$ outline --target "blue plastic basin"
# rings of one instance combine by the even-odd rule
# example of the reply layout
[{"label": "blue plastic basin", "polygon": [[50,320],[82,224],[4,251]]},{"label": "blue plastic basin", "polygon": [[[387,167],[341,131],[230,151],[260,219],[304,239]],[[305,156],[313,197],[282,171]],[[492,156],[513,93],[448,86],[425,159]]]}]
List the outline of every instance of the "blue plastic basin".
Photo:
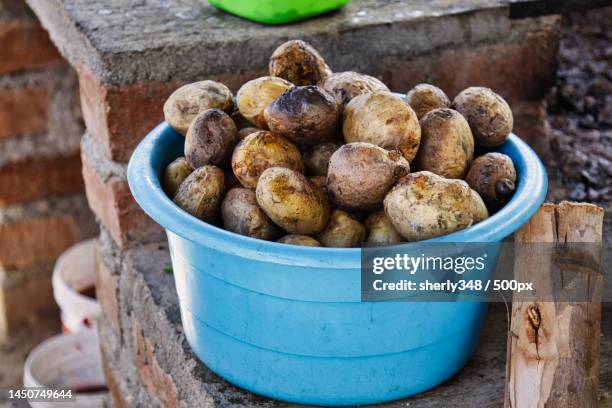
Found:
[{"label": "blue plastic basin", "polygon": [[[469,359],[477,343],[487,304],[474,302],[360,302],[360,249],[319,248],[287,245],[244,237],[202,222],[177,207],[161,189],[160,177],[166,165],[183,153],[183,137],[163,123],[147,135],[134,152],[128,167],[129,185],[136,200],[147,214],[166,229],[186,337],[197,356],[212,370],[225,379],[247,390],[270,397],[299,403],[329,405],[348,405],[377,403],[406,397],[436,386],[460,370]],[[515,231],[533,215],[545,198],[547,185],[545,169],[535,153],[514,134],[497,150],[511,156],[518,171],[518,188],[512,200],[499,212],[471,228],[431,240],[438,242],[498,242]]]}]

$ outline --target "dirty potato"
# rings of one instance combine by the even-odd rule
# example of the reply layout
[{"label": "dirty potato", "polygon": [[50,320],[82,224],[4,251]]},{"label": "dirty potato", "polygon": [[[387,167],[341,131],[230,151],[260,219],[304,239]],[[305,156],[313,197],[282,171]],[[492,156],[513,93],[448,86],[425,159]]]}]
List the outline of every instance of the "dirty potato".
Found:
[{"label": "dirty potato", "polygon": [[489,209],[496,210],[500,208],[508,202],[513,195],[516,188],[516,170],[510,157],[504,154],[498,153],[488,153],[475,159],[467,174],[466,179],[471,188],[475,190],[482,198]]},{"label": "dirty potato", "polygon": [[408,162],[412,161],[418,150],[421,137],[421,130],[415,113],[406,102],[399,97],[389,92],[375,92],[360,95],[351,100],[344,109],[343,133],[347,143],[356,142],[367,142],[381,147],[385,149],[399,149]]},{"label": "dirty potato", "polygon": [[293,84],[281,78],[267,76],[254,79],[245,83],[239,90],[236,97],[236,101],[241,115],[251,123],[256,126],[263,129],[267,129],[267,125],[264,116],[264,112],[268,105],[286,91],[293,87]]},{"label": "dirty potato", "polygon": [[408,241],[418,241],[448,234],[468,227],[478,222],[477,215],[482,216],[481,211],[469,186],[465,181],[447,179],[427,171],[423,171],[410,174],[400,180],[391,190],[384,199],[384,210],[397,232]]},{"label": "dirty potato", "polygon": [[474,189],[470,189],[471,197],[471,206],[473,218],[473,225],[489,217],[489,212],[483,200],[479,194]]},{"label": "dirty potato", "polygon": [[267,168],[274,167],[285,167],[296,171],[302,173],[304,172],[304,166],[299,149],[285,138],[277,134],[267,131],[259,131],[249,135],[238,144],[234,150],[231,161],[231,166],[234,173],[243,186],[249,188],[255,188],[260,176]]},{"label": "dirty potato", "polygon": [[192,168],[196,168],[210,164],[219,166],[223,166],[229,157],[237,140],[237,129],[232,119],[224,112],[218,109],[209,109],[199,114],[194,120],[190,126],[186,136],[184,151],[186,160]]},{"label": "dirty potato", "polygon": [[406,100],[411,107],[415,112],[419,120],[420,119],[431,110],[450,107],[451,102],[445,93],[438,87],[428,84],[418,84],[406,94]]},{"label": "dirty potato", "polygon": [[329,140],[335,136],[340,116],[339,104],[332,94],[316,86],[299,86],[290,89],[272,102],[265,110],[265,119],[268,127],[271,131],[282,135],[299,146],[309,146]]},{"label": "dirty potato", "polygon": [[171,127],[185,136],[191,123],[197,115],[206,110],[215,108],[230,112],[233,106],[231,90],[217,81],[206,80],[185,85],[174,91],[166,101],[163,107],[165,119]]},{"label": "dirty potato", "polygon": [[497,146],[503,144],[506,140],[513,128],[513,117],[512,112],[507,102],[500,96],[488,88],[482,87],[471,87],[464,90],[456,96],[451,107],[461,113],[467,120],[470,126],[476,144],[487,147]]},{"label": "dirty potato", "polygon": [[376,78],[368,75],[350,71],[330,74],[321,86],[326,90],[334,94],[344,107],[351,100],[357,96],[366,93],[370,93],[379,91],[390,92],[389,88],[382,82]]},{"label": "dirty potato", "polygon": [[241,140],[252,133],[263,130],[263,129],[258,128],[254,127],[246,127],[248,128],[243,128],[238,131],[238,139]]},{"label": "dirty potato", "polygon": [[327,223],[329,218],[329,205],[326,198],[320,190],[316,187],[304,176],[300,173],[290,169],[281,167],[272,167],[265,170],[261,175],[257,184],[256,193],[257,202],[266,214],[279,226],[289,233],[308,235],[315,234],[321,231]]},{"label": "dirty potato", "polygon": [[327,177],[325,176],[311,176],[313,177],[309,177],[309,179],[313,185],[320,189],[327,197]]},{"label": "dirty potato", "polygon": [[215,166],[207,165],[193,171],[181,184],[173,200],[178,206],[192,215],[205,221],[213,224],[217,219],[221,201],[225,188],[224,174],[222,170]]},{"label": "dirty potato", "polygon": [[373,245],[389,245],[401,243],[405,240],[398,234],[383,209],[369,215],[365,222],[365,226],[368,232],[366,243]]},{"label": "dirty potato", "polygon": [[289,234],[279,239],[277,242],[282,243],[293,245],[307,246],[316,247],[320,247],[321,245],[317,240],[311,237],[306,235],[294,234]]},{"label": "dirty potato", "polygon": [[356,142],[347,144],[342,146],[332,154],[329,164],[327,179],[327,190],[331,201],[339,207],[348,210],[359,210],[370,211],[379,208],[386,194],[399,178],[409,173],[409,164],[398,150],[389,151],[368,143]]},{"label": "dirty potato", "polygon": [[221,215],[225,229],[245,236],[267,240],[272,240],[276,238],[280,235],[281,231],[269,218],[261,209],[257,203],[254,191],[244,188],[233,188],[227,192],[221,206]]},{"label": "dirty potato", "polygon": [[303,156],[306,172],[310,176],[326,176],[328,171],[328,167],[331,156],[339,147],[338,143],[329,142],[316,145],[306,150]]},{"label": "dirty potato", "polygon": [[420,122],[421,132],[421,140],[419,150],[413,162],[414,170],[426,170],[447,178],[463,178],[468,170],[474,155],[474,140],[469,125],[463,116],[455,110],[444,108],[442,109],[434,109],[421,118]]},{"label": "dirty potato", "polygon": [[273,53],[270,59],[269,68],[269,72],[270,76],[280,77],[298,86],[316,85],[325,80],[331,71],[319,53],[309,44],[300,40],[291,40],[280,45]]},{"label": "dirty potato", "polygon": [[173,198],[180,185],[191,173],[193,169],[187,162],[184,157],[179,157],[172,162],[165,168],[162,180],[162,185],[163,189],[170,198]]},{"label": "dirty potato", "polygon": [[356,219],[351,215],[342,210],[334,209],[330,215],[329,222],[321,232],[316,235],[316,239],[325,247],[332,247],[349,248],[358,246],[364,241],[366,233],[365,227]]}]

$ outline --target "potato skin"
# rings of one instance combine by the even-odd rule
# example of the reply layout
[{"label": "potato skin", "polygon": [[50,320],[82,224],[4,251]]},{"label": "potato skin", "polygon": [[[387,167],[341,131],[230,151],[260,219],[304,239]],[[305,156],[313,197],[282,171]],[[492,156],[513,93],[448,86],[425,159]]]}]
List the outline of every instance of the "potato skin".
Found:
[{"label": "potato skin", "polygon": [[185,136],[191,123],[198,114],[208,109],[216,108],[226,111],[231,111],[233,104],[231,91],[224,85],[218,82],[209,80],[206,80],[185,85],[174,91],[166,101],[163,108],[165,119],[171,127]]},{"label": "potato skin", "polygon": [[336,143],[330,142],[320,144],[316,145],[305,151],[303,156],[306,172],[306,174],[312,177],[317,176],[326,176],[328,171],[329,161],[332,155],[340,146]]},{"label": "potato skin", "polygon": [[316,235],[316,238],[323,246],[328,247],[349,248],[358,246],[364,241],[366,234],[366,229],[359,221],[349,214],[344,211],[337,209],[333,209],[330,215],[329,222],[321,232]]},{"label": "potato skin", "polygon": [[365,222],[365,227],[367,228],[368,232],[366,243],[373,245],[387,245],[396,244],[404,242],[402,236],[398,234],[383,209],[369,215]]},{"label": "potato skin", "polygon": [[339,104],[332,94],[317,86],[293,87],[275,99],[265,110],[264,116],[269,129],[273,132],[283,135],[299,146],[308,146],[323,142],[334,138],[340,117]]},{"label": "potato skin", "polygon": [[250,134],[238,144],[234,150],[231,161],[231,166],[234,173],[243,186],[249,188],[255,188],[260,176],[267,168],[274,167],[286,167],[301,173],[304,173],[304,165],[299,149],[285,138],[277,134],[267,131],[259,131]]},{"label": "potato skin", "polygon": [[247,128],[243,128],[238,131],[238,139],[241,140],[252,133],[263,130],[263,129],[258,128],[254,127],[245,127]]},{"label": "potato skin", "polygon": [[350,71],[330,74],[322,84],[324,89],[334,94],[344,107],[348,103],[355,97],[365,93],[370,93],[379,91],[390,92],[389,88],[382,82],[376,78],[368,75]]},{"label": "potato skin", "polygon": [[399,149],[409,163],[413,160],[418,150],[421,137],[421,130],[415,113],[406,102],[399,97],[389,92],[375,92],[360,95],[354,98],[346,105],[344,112],[343,133],[347,143],[358,142],[372,143],[385,149]]},{"label": "potato skin", "polygon": [[408,241],[418,241],[448,234],[468,227],[477,222],[476,217],[478,207],[470,188],[465,181],[447,179],[430,172],[424,171],[410,174],[401,179],[391,190],[384,199],[384,210],[397,232]]},{"label": "potato skin", "polygon": [[256,199],[255,192],[249,189],[243,188],[233,188],[227,192],[221,206],[221,213],[224,227],[228,230],[246,236],[266,240],[274,240],[280,235],[281,231],[269,218],[258,205]]},{"label": "potato skin", "polygon": [[279,239],[277,242],[282,243],[293,245],[309,246],[314,247],[320,247],[321,245],[317,240],[311,237],[306,235],[294,234],[289,234]]},{"label": "potato skin", "polygon": [[173,200],[177,205],[190,214],[207,222],[214,223],[218,217],[219,208],[223,194],[225,190],[224,174],[222,170],[215,166],[207,165],[193,171],[181,184]]},{"label": "potato skin", "polygon": [[318,188],[327,196],[327,177],[325,176],[311,176],[313,177],[309,177],[309,179],[314,186]]},{"label": "potato skin", "polygon": [[319,53],[309,44],[300,40],[291,40],[282,44],[275,50],[271,56],[269,64],[269,75],[282,78],[298,86],[316,85],[325,80],[331,71]]},{"label": "potato skin", "polygon": [[188,164],[184,157],[179,157],[172,162],[165,168],[162,180],[162,185],[163,189],[170,198],[173,198],[181,183],[193,172],[193,168]]},{"label": "potato skin", "polygon": [[415,112],[419,120],[430,111],[441,108],[450,108],[451,102],[446,94],[438,87],[428,84],[418,84],[406,94],[406,100],[407,102]]},{"label": "potato skin", "polygon": [[444,109],[434,109],[421,118],[420,122],[421,132],[421,140],[419,150],[413,162],[414,169],[430,171],[443,177],[450,178],[463,178],[468,170],[474,156],[474,140],[469,125],[463,116],[455,110],[443,108]]},{"label": "potato skin", "polygon": [[264,76],[247,82],[237,91],[236,100],[240,114],[248,121],[254,125],[262,129],[267,129],[267,125],[264,116],[265,109],[277,98],[295,85],[279,77]]},{"label": "potato skin", "polygon": [[488,88],[482,87],[471,87],[464,90],[456,96],[452,104],[452,108],[460,112],[467,120],[470,126],[476,144],[487,147],[497,146],[503,144],[513,129],[513,117],[511,109],[505,100],[500,96]]},{"label": "potato skin", "polygon": [[308,235],[315,234],[321,231],[327,223],[329,218],[329,205],[326,198],[320,190],[316,187],[302,174],[291,169],[279,167],[272,167],[265,170],[261,175],[257,184],[256,193],[257,202],[266,214],[278,225],[289,233]]},{"label": "potato skin", "polygon": [[223,166],[227,161],[237,140],[237,129],[232,119],[224,112],[218,109],[210,109],[201,113],[195,118],[190,126],[186,136],[184,151],[186,159],[190,166],[196,168],[210,164],[218,166]]},{"label": "potato skin", "polygon": [[515,168],[511,158],[504,154],[492,152],[479,157],[475,159],[466,177],[466,180],[472,189],[478,193],[489,209],[496,210],[500,208],[508,202],[514,193],[516,186],[516,181],[517,177]]},{"label": "potato skin", "polygon": [[382,201],[389,190],[399,178],[409,173],[410,168],[408,163],[397,150],[389,151],[368,143],[357,142],[344,145],[333,153],[330,160],[327,178],[327,190],[331,201],[340,208],[352,211],[358,210],[371,211],[380,208]]}]

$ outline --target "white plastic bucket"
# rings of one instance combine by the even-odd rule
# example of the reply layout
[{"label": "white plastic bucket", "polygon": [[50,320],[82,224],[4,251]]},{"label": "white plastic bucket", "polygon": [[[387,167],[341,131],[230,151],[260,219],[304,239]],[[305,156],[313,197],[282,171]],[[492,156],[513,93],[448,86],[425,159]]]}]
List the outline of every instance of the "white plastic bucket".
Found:
[{"label": "white plastic bucket", "polygon": [[[108,390],[103,390],[106,386],[102,367],[98,336],[94,330],[86,330],[78,333],[59,335],[49,338],[32,350],[25,362],[23,382],[25,387],[44,387],[50,389],[71,389],[77,401],[44,401],[46,402],[28,401],[32,407],[75,408],[104,407],[108,394]],[[96,392],[82,392],[94,389],[101,390]]]},{"label": "white plastic bucket", "polygon": [[52,282],[55,299],[61,310],[61,318],[64,332],[77,332],[86,328],[94,328],[97,320],[101,313],[101,309],[97,300],[82,293],[88,289],[94,288],[95,282],[96,258],[96,239],[90,239],[79,243],[66,250],[58,259],[54,268]]}]

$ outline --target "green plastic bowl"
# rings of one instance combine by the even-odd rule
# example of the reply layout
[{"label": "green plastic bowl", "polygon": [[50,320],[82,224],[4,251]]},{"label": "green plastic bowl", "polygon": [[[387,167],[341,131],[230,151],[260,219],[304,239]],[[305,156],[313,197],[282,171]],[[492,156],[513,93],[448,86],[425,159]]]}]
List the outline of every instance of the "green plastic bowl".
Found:
[{"label": "green plastic bowl", "polygon": [[323,13],[338,9],[346,4],[351,0],[208,0],[211,4],[225,11],[240,17],[260,23],[269,24],[284,24],[293,22],[315,16]]}]

